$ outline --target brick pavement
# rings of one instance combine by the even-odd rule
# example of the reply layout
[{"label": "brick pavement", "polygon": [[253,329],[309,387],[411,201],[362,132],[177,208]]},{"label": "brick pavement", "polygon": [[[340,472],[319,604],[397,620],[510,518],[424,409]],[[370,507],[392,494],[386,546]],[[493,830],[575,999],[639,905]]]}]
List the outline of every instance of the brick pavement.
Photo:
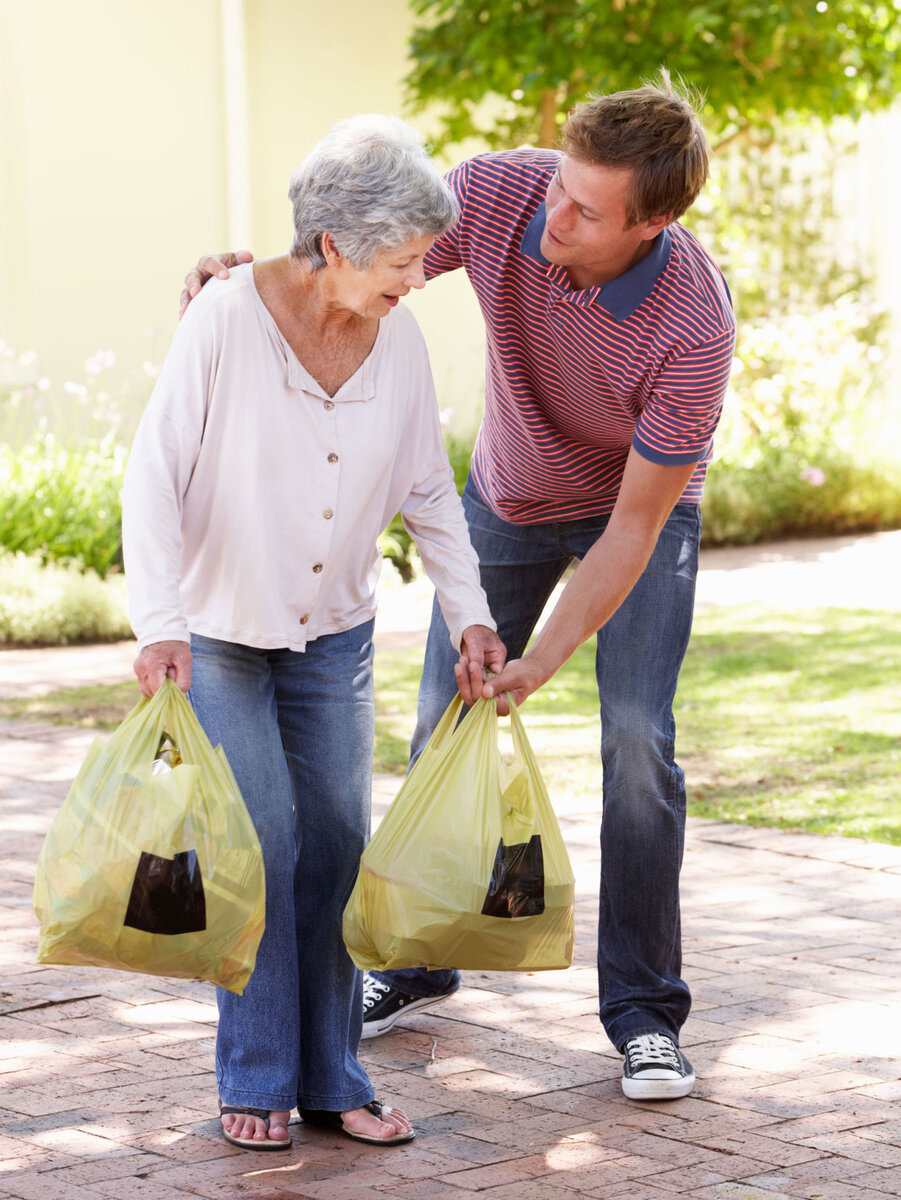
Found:
[{"label": "brick pavement", "polygon": [[[212,1054],[216,1006],[207,986],[86,968],[40,967],[34,961],[36,922],[29,905],[33,870],[41,840],[93,735],[78,729],[0,722],[0,832],[3,860],[0,1010],[0,1196],[29,1200],[173,1200],[177,1197],[346,1200],[377,1196],[425,1200],[482,1195],[497,1200],[585,1197],[640,1200],[678,1195],[705,1200],[775,1200],[786,1197],[868,1200],[901,1196],[901,1053],[897,1001],[901,956],[897,898],[901,880],[901,848],[690,820],[684,877],[685,972],[696,998],[683,1042],[700,1078],[694,1097],[667,1104],[631,1104],[620,1095],[619,1062],[598,1029],[593,951],[598,856],[594,819],[583,806],[558,798],[561,821],[578,876],[577,951],[571,970],[530,975],[469,973],[459,994],[362,1049],[380,1093],[405,1104],[420,1133],[409,1147],[364,1148],[330,1133],[294,1125],[292,1153],[268,1157],[230,1149],[217,1134]],[[376,814],[383,813],[397,780],[380,776],[375,789]]]},{"label": "brick pavement", "polygon": [[[572,1200],[661,1200],[678,1195],[703,1200],[880,1200],[901,1196],[901,1046],[896,999],[901,971],[901,848],[856,841],[690,820],[683,877],[685,971],[696,1001],[682,1041],[700,1079],[693,1097],[663,1105],[626,1102],[619,1087],[620,1062],[599,1031],[593,953],[598,857],[595,818],[582,799],[554,797],[577,874],[577,947],[570,971],[518,974],[469,973],[459,994],[363,1047],[363,1058],[381,1094],[404,1103],[420,1135],[408,1146],[378,1149],[296,1123],[292,1152],[264,1156],[228,1147],[218,1134],[212,1066],[215,1008],[208,986],[84,968],[36,966],[36,922],[29,905],[34,864],[44,834],[93,736],[82,730],[0,721],[0,920],[4,929],[0,950],[0,1200],[178,1200],[190,1195],[215,1200],[357,1200],[380,1196],[426,1200]],[[376,816],[384,812],[398,781],[379,776],[374,797]]]}]

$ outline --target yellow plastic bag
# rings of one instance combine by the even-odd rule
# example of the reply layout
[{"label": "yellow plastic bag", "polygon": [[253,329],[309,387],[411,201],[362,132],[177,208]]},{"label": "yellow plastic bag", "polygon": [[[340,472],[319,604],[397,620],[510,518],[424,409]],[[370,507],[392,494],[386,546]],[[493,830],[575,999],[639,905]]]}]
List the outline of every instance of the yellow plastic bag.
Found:
[{"label": "yellow plastic bag", "polygon": [[[46,837],[38,863],[33,902],[41,926],[38,962],[110,967],[156,975],[207,980],[240,995],[251,976],[265,920],[264,870],[259,840],[221,746],[213,749],[183,692],[168,678],[152,699],[142,699],[104,746],[98,739],[92,747]],[[176,748],[162,751],[167,741]]]},{"label": "yellow plastic bag", "polygon": [[498,720],[494,701],[479,700],[461,724],[456,724],[463,704],[459,696],[449,707],[362,856],[359,874],[343,916],[343,936],[351,958],[362,970],[418,967],[499,970],[563,969],[571,964],[574,935],[574,876],[560,830],[517,711],[511,710],[514,758],[510,765],[498,754]]}]

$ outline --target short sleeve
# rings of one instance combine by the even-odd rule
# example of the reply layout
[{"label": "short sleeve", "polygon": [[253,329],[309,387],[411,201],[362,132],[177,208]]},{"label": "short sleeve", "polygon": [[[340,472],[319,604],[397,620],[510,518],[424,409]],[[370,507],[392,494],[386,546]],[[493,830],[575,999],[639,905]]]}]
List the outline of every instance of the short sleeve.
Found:
[{"label": "short sleeve", "polygon": [[445,179],[458,201],[461,215],[455,226],[439,237],[425,257],[424,264],[425,274],[427,279],[462,267],[461,240],[462,230],[466,217],[466,194],[470,171],[470,161],[466,161],[445,174]]},{"label": "short sleeve", "polygon": [[655,379],[651,397],[639,417],[632,443],[637,452],[650,461],[663,465],[677,465],[703,461],[711,452],[713,436],[720,418],[734,354],[735,332],[731,327],[705,344],[680,354],[662,368]]}]

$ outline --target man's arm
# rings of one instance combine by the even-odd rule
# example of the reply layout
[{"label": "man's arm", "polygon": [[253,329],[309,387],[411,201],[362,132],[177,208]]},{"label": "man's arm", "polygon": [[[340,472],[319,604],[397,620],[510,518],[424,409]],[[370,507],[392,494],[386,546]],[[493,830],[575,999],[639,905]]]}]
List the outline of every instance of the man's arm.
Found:
[{"label": "man's arm", "polygon": [[185,276],[185,286],[180,296],[179,319],[183,315],[191,300],[198,294],[205,283],[211,278],[227,279],[229,275],[229,268],[253,261],[254,257],[250,251],[240,251],[238,252],[226,252],[216,255],[206,255],[201,257],[196,266]]},{"label": "man's arm", "polygon": [[608,621],[627,597],[650,559],[664,524],[682,494],[697,464],[662,466],[646,460],[634,448],[630,451],[618,498],[605,531],[578,566],[531,649],[522,658],[510,661],[502,672],[485,684],[481,693],[486,697],[498,696],[498,712],[505,716],[509,708],[504,693],[510,693],[517,706],[553,676],[574,651]]}]

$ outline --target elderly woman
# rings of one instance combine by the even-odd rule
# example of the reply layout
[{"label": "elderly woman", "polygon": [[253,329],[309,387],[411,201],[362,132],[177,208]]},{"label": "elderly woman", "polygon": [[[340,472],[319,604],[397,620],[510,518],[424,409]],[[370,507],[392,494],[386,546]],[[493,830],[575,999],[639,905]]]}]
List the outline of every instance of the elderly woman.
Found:
[{"label": "elderly woman", "polygon": [[224,1136],[251,1150],[289,1147],[289,1112],[366,1142],[395,1144],[415,1136],[406,1114],[378,1101],[358,1056],[363,986],[341,940],[341,916],[368,833],[373,739],[372,637],[381,532],[399,508],[434,584],[467,681],[475,686],[484,665],[499,670],[505,657],[488,609],[441,436],[427,353],[415,320],[398,300],[423,282],[422,258],[436,237],[456,220],[456,204],[411,128],[391,118],[359,117],[338,124],[301,165],[290,182],[296,232],[290,254],[234,269],[230,279],[207,286],[180,326],[135,439],[124,490],[124,544],[132,619],[140,649],[134,666],[144,695],[152,695],[167,675],[188,693],[211,742],[223,745],[260,838],[266,870],[266,926],[253,975],[242,997],[220,990],[216,1064]]}]

